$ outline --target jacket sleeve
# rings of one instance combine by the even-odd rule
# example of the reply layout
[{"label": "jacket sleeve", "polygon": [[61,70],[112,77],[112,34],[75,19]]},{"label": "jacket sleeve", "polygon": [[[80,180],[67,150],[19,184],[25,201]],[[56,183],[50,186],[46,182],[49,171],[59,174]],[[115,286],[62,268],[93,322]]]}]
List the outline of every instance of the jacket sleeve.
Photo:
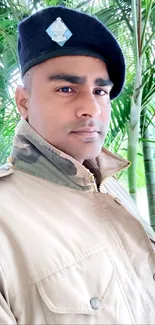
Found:
[{"label": "jacket sleeve", "polygon": [[121,184],[118,180],[113,177],[110,177],[104,181],[103,186],[102,188],[101,186],[101,191],[108,193],[114,197],[115,197],[119,198],[122,204],[142,225],[149,238],[154,251],[155,251],[155,233],[153,229],[149,223],[141,217],[136,205],[132,199],[130,195],[127,191]]},{"label": "jacket sleeve", "polygon": [[2,268],[0,265],[0,324],[7,325],[13,325],[17,324],[16,320],[13,314],[12,313],[10,306],[9,299],[8,291],[7,289],[7,285],[4,273]]}]

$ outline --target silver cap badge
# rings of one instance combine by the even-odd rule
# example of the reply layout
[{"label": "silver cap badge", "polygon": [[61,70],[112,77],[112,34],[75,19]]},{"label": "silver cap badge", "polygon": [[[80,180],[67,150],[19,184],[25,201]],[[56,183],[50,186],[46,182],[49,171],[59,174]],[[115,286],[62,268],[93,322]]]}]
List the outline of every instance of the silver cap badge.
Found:
[{"label": "silver cap badge", "polygon": [[69,40],[72,35],[71,31],[68,28],[64,23],[60,17],[58,17],[47,29],[46,31],[53,41],[60,45],[58,46],[62,46],[67,42],[65,41]]}]

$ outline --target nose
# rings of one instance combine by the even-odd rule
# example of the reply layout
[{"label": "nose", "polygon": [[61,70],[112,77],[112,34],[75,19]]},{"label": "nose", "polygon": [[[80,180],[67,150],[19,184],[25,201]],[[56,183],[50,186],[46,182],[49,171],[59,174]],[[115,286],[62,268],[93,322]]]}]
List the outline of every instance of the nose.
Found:
[{"label": "nose", "polygon": [[90,94],[84,94],[79,97],[78,100],[76,107],[76,116],[79,118],[85,118],[87,117],[94,118],[98,117],[101,113],[101,108],[96,99],[92,93],[88,93]]}]

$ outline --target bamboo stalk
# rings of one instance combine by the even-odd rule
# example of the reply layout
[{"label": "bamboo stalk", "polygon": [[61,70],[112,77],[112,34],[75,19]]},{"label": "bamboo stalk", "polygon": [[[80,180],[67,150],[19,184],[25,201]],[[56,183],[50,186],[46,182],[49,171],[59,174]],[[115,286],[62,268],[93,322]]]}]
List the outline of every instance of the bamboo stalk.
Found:
[{"label": "bamboo stalk", "polygon": [[[134,38],[136,58],[135,66],[136,72],[135,77],[135,81],[132,98],[131,99],[131,105],[130,120],[128,126],[128,160],[132,162],[132,163],[128,170],[128,177],[129,191],[131,196],[136,204],[136,183],[137,161],[137,150],[139,134],[140,124],[140,117],[142,98],[142,60],[140,57],[140,50],[139,46],[141,37],[141,5],[140,0],[136,1],[137,0],[132,0],[132,14],[133,22]],[[138,19],[136,18],[138,14]],[[138,5],[138,8],[135,6]]]},{"label": "bamboo stalk", "polygon": [[149,139],[149,143],[147,140],[150,136],[149,132],[149,128],[147,128],[144,135],[147,139],[144,139],[146,140],[142,142],[143,151],[144,161],[145,173],[146,185],[148,201],[148,205],[150,221],[151,225],[155,231],[155,173],[153,159],[153,152],[151,142],[154,142],[150,140]]},{"label": "bamboo stalk", "polygon": [[145,36],[147,24],[150,16],[152,6],[153,0],[150,0],[150,1],[147,13],[146,12],[146,17],[145,18],[143,31],[141,41],[141,48],[143,51],[143,48]]}]

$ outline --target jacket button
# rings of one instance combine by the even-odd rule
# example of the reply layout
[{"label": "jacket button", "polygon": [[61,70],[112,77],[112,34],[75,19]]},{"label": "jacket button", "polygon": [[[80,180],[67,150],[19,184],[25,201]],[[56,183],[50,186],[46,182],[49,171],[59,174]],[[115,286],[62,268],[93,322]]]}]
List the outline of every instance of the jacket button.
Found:
[{"label": "jacket button", "polygon": [[117,204],[121,205],[121,200],[117,197],[115,197],[114,200]]},{"label": "jacket button", "polygon": [[93,307],[91,308],[95,310],[99,310],[99,309],[101,305],[101,301],[97,298],[93,297],[92,299],[91,297],[90,303],[91,307]]}]

